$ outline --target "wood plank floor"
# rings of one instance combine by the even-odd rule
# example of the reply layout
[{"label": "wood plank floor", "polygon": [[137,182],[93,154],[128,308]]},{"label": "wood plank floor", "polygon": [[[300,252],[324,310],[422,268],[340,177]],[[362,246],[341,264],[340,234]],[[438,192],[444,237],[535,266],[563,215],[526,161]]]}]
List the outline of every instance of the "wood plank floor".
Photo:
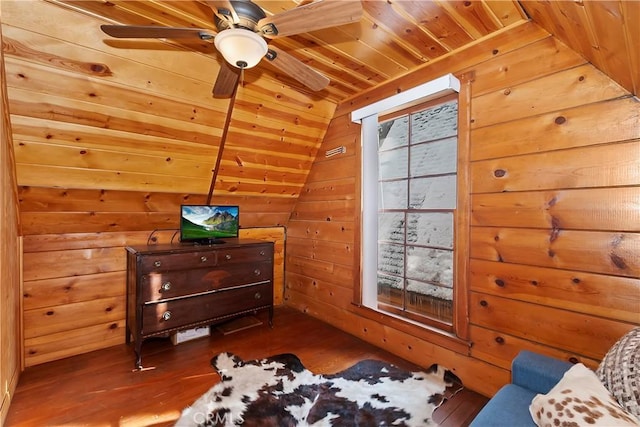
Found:
[{"label": "wood plank floor", "polygon": [[[406,369],[419,370],[416,366],[318,320],[289,308],[276,308],[273,328],[268,328],[264,312],[257,316],[264,324],[227,335],[215,331],[211,336],[173,346],[168,339],[147,340],[143,345],[143,371],[135,371],[132,346],[122,345],[29,368],[22,374],[5,423],[5,427],[54,426],[122,427],[129,426],[171,426],[178,417],[182,409],[194,401],[219,379],[209,364],[211,358],[220,352],[229,351],[245,359],[254,359],[287,352],[296,354],[307,368],[315,373],[333,373],[349,367],[361,359],[371,358],[388,361]],[[466,426],[488,399],[468,390],[463,390],[444,403],[436,412],[434,419],[444,427]]]}]

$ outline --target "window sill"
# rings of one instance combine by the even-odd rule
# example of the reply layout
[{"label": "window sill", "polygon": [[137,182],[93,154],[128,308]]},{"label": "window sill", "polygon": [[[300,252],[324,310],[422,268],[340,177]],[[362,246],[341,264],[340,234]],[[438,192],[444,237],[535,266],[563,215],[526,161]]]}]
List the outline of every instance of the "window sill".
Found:
[{"label": "window sill", "polygon": [[418,324],[407,319],[380,312],[364,306],[360,306],[352,304],[350,310],[352,313],[387,326],[394,329],[455,352],[466,356],[470,356],[471,342],[460,338],[452,333],[445,331],[426,325]]}]

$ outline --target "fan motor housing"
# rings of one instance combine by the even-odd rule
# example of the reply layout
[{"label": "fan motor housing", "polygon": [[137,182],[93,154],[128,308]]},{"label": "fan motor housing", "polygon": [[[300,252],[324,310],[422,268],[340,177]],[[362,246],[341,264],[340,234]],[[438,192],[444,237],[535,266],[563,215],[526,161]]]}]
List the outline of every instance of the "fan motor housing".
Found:
[{"label": "fan motor housing", "polygon": [[221,19],[217,16],[214,16],[214,21],[219,32],[220,31],[230,28],[245,28],[256,32],[258,22],[266,16],[265,12],[257,5],[250,1],[234,0],[230,1],[230,2],[238,17],[239,22],[234,24],[232,18],[231,12],[221,8],[218,12],[228,17],[228,20]]}]

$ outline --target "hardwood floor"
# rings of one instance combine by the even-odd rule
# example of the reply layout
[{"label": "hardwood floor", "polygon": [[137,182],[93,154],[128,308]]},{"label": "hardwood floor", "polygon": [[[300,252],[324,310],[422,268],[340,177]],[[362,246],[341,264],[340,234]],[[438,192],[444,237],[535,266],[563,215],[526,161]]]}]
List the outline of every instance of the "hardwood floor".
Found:
[{"label": "hardwood floor", "polygon": [[[182,409],[194,401],[219,379],[209,364],[210,359],[220,352],[229,351],[247,360],[288,352],[296,354],[307,368],[316,373],[332,373],[344,369],[365,358],[385,360],[407,369],[415,370],[420,368],[389,353],[342,332],[325,323],[289,308],[276,308],[273,328],[268,328],[265,313],[260,313],[256,316],[263,321],[263,325],[225,335],[214,330],[211,337],[199,339],[174,346],[168,339],[147,340],[143,345],[142,354],[143,371],[135,371],[132,346],[122,345],[29,368],[22,374],[4,426],[86,426],[91,427],[114,426],[170,426],[177,419]],[[434,419],[444,427],[466,426],[486,402],[486,398],[464,389],[444,403],[436,412]]]}]

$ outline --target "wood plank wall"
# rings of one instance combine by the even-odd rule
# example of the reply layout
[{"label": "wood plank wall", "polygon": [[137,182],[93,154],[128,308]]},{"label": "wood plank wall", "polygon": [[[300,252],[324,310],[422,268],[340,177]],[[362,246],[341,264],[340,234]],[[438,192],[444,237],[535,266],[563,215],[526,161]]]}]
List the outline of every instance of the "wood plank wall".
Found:
[{"label": "wood plank wall", "polygon": [[[0,210],[0,425],[4,424],[12,396],[15,391],[21,369],[20,357],[20,249],[17,186],[7,94],[6,87],[6,77],[4,69],[4,57],[0,51],[0,202],[2,206]],[[2,7],[0,3],[0,18],[2,15]]]},{"label": "wood plank wall", "polygon": [[[171,230],[153,232],[148,231],[88,233],[48,234],[29,235],[24,237],[24,287],[23,291],[24,309],[24,352],[25,366],[30,366],[123,343],[125,342],[126,290],[126,259],[125,246],[170,242],[175,232]],[[240,237],[275,241],[274,284],[275,304],[283,304],[284,263],[284,228],[280,227],[242,228]]]},{"label": "wood plank wall", "polygon": [[[102,19],[48,1],[8,1],[3,3],[2,29],[19,198],[22,232],[25,237],[24,362],[27,366],[124,342],[124,245],[144,243],[152,230],[177,229],[180,203],[205,204],[230,101],[211,98],[211,91],[219,65],[210,42],[187,46],[152,40],[136,46],[125,40],[112,40],[99,30]],[[240,205],[242,233],[277,240],[276,301],[282,300],[284,229],[335,107],[335,103],[288,87],[256,69],[246,71],[236,102],[211,203]],[[207,20],[211,11],[200,4],[183,2],[182,7],[193,8]]]},{"label": "wood plank wall", "polygon": [[[640,102],[571,50],[530,22],[458,54],[434,63],[403,78],[339,105],[288,226],[289,240],[285,283],[287,304],[328,321],[353,334],[425,367],[436,362],[454,369],[469,387],[490,396],[509,379],[510,361],[520,349],[529,349],[595,366],[618,337],[640,322]],[[349,120],[350,111],[450,72],[458,75],[473,73],[470,119],[470,172],[471,223],[468,284],[471,347],[468,353],[450,350],[422,330],[358,310],[352,303],[353,287],[359,284],[359,155],[360,128]],[[346,154],[325,159],[323,151],[342,145],[347,147]]]},{"label": "wood plank wall", "polygon": [[[200,42],[188,47],[157,40],[132,41],[111,39],[98,29],[103,20],[47,1],[7,1],[3,30],[7,73],[19,185],[31,187],[110,190],[207,195],[231,101],[212,98],[211,91],[219,67],[212,43]],[[255,196],[271,206],[266,212],[280,212],[290,206],[287,199],[295,198],[303,185],[310,165],[335,108],[335,103],[287,87],[256,68],[246,71],[236,99],[218,174],[216,193],[239,196]],[[184,3],[185,7],[197,7],[197,3]]]}]

